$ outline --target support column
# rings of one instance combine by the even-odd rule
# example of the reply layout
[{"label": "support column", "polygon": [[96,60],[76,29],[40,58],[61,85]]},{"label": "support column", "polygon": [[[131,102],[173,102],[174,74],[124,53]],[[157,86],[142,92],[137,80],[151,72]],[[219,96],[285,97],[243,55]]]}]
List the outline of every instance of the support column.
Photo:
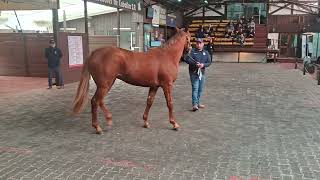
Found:
[{"label": "support column", "polygon": [[120,8],[117,8],[117,46],[120,47]]},{"label": "support column", "polygon": [[203,6],[202,9],[203,10],[202,15],[202,23],[206,22],[205,21],[205,6]]},{"label": "support column", "polygon": [[58,18],[58,9],[52,9],[52,17],[53,31],[54,39],[56,43],[57,45],[58,43],[57,44],[58,39],[59,25]]},{"label": "support column", "polygon": [[65,33],[66,31],[67,26],[66,19],[66,13],[64,9],[63,11],[63,28]]},{"label": "support column", "polygon": [[320,17],[320,0],[318,0],[318,14]]},{"label": "support column", "polygon": [[87,4],[87,0],[84,0],[84,13],[85,27],[85,32],[88,36],[88,19]]},{"label": "support column", "polygon": [[[84,2],[84,13],[85,29],[85,42],[87,42],[89,47],[89,41],[89,37],[88,22],[88,13],[87,8],[88,10],[87,5],[87,0],[83,0]],[[90,46],[89,48],[88,46],[86,49],[86,54],[89,54],[89,52]]]}]

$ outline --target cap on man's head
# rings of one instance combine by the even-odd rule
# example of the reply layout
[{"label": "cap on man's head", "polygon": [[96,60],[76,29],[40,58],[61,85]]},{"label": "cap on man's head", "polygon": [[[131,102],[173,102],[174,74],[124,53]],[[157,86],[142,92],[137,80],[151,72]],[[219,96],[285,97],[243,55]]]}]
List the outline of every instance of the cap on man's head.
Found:
[{"label": "cap on man's head", "polygon": [[203,43],[203,39],[201,38],[197,38],[196,41],[197,42]]},{"label": "cap on man's head", "polygon": [[49,42],[49,44],[54,44],[55,43],[54,39],[51,39]]}]

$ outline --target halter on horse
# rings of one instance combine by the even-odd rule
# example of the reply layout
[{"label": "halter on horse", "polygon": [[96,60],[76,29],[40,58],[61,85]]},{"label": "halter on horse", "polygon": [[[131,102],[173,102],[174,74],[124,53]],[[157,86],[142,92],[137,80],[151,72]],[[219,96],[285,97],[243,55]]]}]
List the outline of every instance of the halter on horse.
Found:
[{"label": "halter on horse", "polygon": [[84,107],[88,96],[90,75],[91,75],[97,87],[97,90],[91,100],[92,126],[96,129],[96,133],[101,134],[102,130],[97,119],[97,110],[99,106],[103,110],[108,126],[112,126],[112,115],[107,106],[104,104],[103,99],[109,91],[117,78],[127,83],[138,86],[150,87],[145,111],[143,115],[144,125],[145,129],[149,127],[148,117],[149,111],[152,105],[154,98],[159,87],[163,89],[169,111],[169,120],[175,130],[176,130],[180,127],[175,118],[173,112],[173,100],[172,95],[173,83],[177,78],[180,58],[187,49],[191,46],[190,41],[190,36],[189,32],[185,32],[177,28],[177,33],[162,47],[152,49],[145,53],[128,51],[120,48],[112,47],[101,48],[94,51],[86,61],[83,68],[81,77],[74,103],[73,112],[76,114],[80,113]]}]

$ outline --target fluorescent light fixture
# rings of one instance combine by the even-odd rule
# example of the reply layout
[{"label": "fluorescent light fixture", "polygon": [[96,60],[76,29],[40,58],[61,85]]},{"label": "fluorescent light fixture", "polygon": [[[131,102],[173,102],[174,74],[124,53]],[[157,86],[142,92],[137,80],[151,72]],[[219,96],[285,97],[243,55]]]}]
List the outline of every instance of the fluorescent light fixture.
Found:
[{"label": "fluorescent light fixture", "polygon": [[[120,30],[131,30],[131,28],[120,28]],[[117,30],[119,28],[113,28],[113,30]]]},{"label": "fluorescent light fixture", "polygon": [[[76,31],[78,29],[76,28],[66,28],[67,31]],[[65,28],[60,28],[61,31],[65,30],[63,29]]]},{"label": "fluorescent light fixture", "polygon": [[158,27],[160,26],[156,24],[152,24],[153,27]]}]

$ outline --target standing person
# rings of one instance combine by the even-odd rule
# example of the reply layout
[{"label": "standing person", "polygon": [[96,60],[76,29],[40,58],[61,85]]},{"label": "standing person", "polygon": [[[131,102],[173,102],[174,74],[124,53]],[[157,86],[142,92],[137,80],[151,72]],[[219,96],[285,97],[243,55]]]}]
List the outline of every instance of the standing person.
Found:
[{"label": "standing person", "polygon": [[208,44],[207,45],[207,50],[210,55],[211,60],[212,58],[212,57],[214,50],[214,45],[213,40],[214,42],[214,37],[212,38],[210,38],[210,40]]},{"label": "standing person", "polygon": [[200,100],[205,83],[205,68],[209,67],[211,65],[212,61],[212,60],[208,51],[204,50],[204,44],[203,39],[199,38],[196,41],[196,48],[194,49],[190,49],[189,53],[184,58],[186,63],[189,64],[189,73],[192,86],[192,111],[196,111],[200,108],[204,108],[205,106],[206,105],[200,104]]},{"label": "standing person", "polygon": [[60,49],[56,47],[56,44],[54,40],[52,38],[49,42],[49,47],[45,49],[45,57],[47,58],[48,62],[48,89],[52,89],[52,77],[53,73],[55,74],[55,78],[58,89],[60,89],[64,87],[64,85],[60,67],[60,60],[62,57],[62,53]]}]

